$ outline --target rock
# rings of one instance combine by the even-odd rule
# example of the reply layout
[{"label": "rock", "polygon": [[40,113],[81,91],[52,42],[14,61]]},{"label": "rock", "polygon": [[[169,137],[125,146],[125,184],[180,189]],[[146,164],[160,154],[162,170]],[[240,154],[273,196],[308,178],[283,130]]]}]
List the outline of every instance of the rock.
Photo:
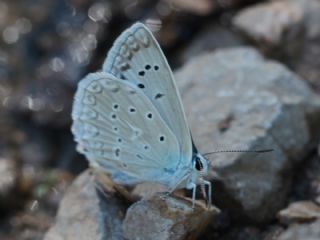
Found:
[{"label": "rock", "polygon": [[166,7],[171,8],[177,9],[181,11],[191,12],[198,15],[207,15],[212,12],[212,11],[218,7],[218,5],[215,1],[209,0],[201,0],[194,2],[196,1],[188,0],[165,0],[168,4],[169,6]]},{"label": "rock", "polygon": [[292,226],[291,226],[276,239],[279,240],[316,240],[320,239],[320,222],[319,220],[311,224],[302,224],[300,225],[296,224]]},{"label": "rock", "polygon": [[300,56],[295,60],[295,64],[293,66],[296,72],[309,82],[311,85],[319,91],[320,89],[319,74],[320,76],[320,28],[319,24],[320,20],[320,2],[317,0],[285,0],[289,3],[294,5],[299,8],[304,12],[305,24],[305,30],[306,32],[304,42],[303,49]]},{"label": "rock", "polygon": [[[320,25],[319,27],[320,15],[319,11],[320,7],[320,4],[318,0],[281,0],[281,2],[283,2],[287,4],[291,4],[295,6],[301,10],[304,14],[306,33],[306,38],[309,39],[314,39],[319,38],[320,34]],[[274,2],[280,1],[278,0],[270,0]]]},{"label": "rock", "polygon": [[266,43],[272,45],[278,45],[282,44],[286,37],[296,37],[300,32],[303,25],[303,12],[299,8],[287,3],[286,1],[277,1],[269,3],[263,3],[251,6],[242,10],[237,14],[233,20],[234,26],[246,33],[250,37],[258,42]]},{"label": "rock", "polygon": [[134,204],[128,209],[123,225],[124,237],[129,240],[157,239],[159,240],[176,239],[174,240],[183,239],[195,239],[207,225],[211,221],[213,221],[215,216],[219,213],[219,210],[213,207],[209,210],[204,206],[197,204],[194,210],[192,208],[192,203],[188,200],[181,198],[176,198],[162,194],[158,194],[150,198],[142,200]]},{"label": "rock", "polygon": [[[134,200],[123,187],[114,185],[106,175],[96,170],[92,175],[91,170],[87,170],[79,176],[68,190],[61,202],[56,218],[56,222],[46,234],[45,240],[66,239],[98,239],[100,240],[111,239],[150,239],[151,235],[156,233],[163,234],[156,239],[170,239],[164,238],[166,234],[175,235],[175,239],[182,239],[186,236],[195,236],[202,232],[209,220],[212,221],[219,211],[214,206],[209,210],[200,203],[197,203],[194,211],[192,211],[192,203],[186,199],[167,195],[155,194],[150,197],[139,201],[131,206],[125,215],[128,201]],[[98,186],[95,180],[98,180],[100,184]],[[121,199],[118,195],[123,195]],[[127,201],[122,198],[126,197]]]},{"label": "rock", "polygon": [[180,61],[185,62],[188,60],[205,52],[212,51],[216,49],[222,48],[233,47],[244,45],[244,41],[240,37],[240,36],[236,34],[225,26],[214,23],[206,27],[206,28],[196,35],[195,39],[193,39],[187,48],[183,50],[182,56]]},{"label": "rock", "polygon": [[290,3],[290,1],[277,1],[273,2],[261,3],[241,10],[233,19],[233,25],[238,29],[243,32],[261,48],[265,52],[270,55],[280,58],[284,55],[291,56],[295,56],[299,54],[303,42],[304,20],[304,15],[302,10],[298,7]]},{"label": "rock", "polygon": [[315,154],[314,154],[305,159],[303,163],[303,168],[298,170],[299,171],[295,179],[295,182],[293,186],[293,192],[295,199],[307,199],[312,201],[317,202],[317,200],[320,195],[320,178],[319,180],[320,172],[320,163],[319,158],[320,157]]},{"label": "rock", "polygon": [[166,187],[160,184],[148,182],[142,182],[144,183],[137,184],[132,191],[132,194],[140,197],[141,198],[150,198],[160,192],[164,192],[167,191]]},{"label": "rock", "polygon": [[[319,77],[318,77],[320,73],[319,68],[320,70],[320,62],[319,58],[320,54],[320,47],[319,40],[315,41],[309,41],[305,44],[303,52],[301,58],[297,59],[297,60],[293,67],[296,72],[309,82],[312,87],[314,87],[319,93],[320,88]],[[320,35],[319,38],[320,40]]]},{"label": "rock", "polygon": [[61,202],[57,215],[55,225],[49,230],[44,239],[46,240],[71,239],[89,239],[93,240],[98,239],[123,239],[122,236],[121,222],[124,217],[125,209],[125,205],[120,200],[115,198],[112,194],[105,192],[103,193],[96,189],[96,184],[94,180],[94,176],[88,171],[84,171],[75,181],[69,189]]},{"label": "rock", "polygon": [[[188,12],[192,13],[196,15],[204,16],[216,11],[221,10],[238,7],[247,4],[248,0],[229,0],[225,1],[213,0],[201,0],[197,1],[187,0],[165,0],[159,3],[161,3],[161,9],[159,6],[158,9],[160,9],[160,14],[164,12],[165,10],[163,9],[171,9],[177,11],[181,11]],[[163,6],[164,4],[165,3],[169,6]]]},{"label": "rock", "polygon": [[318,135],[314,129],[309,131],[310,123],[309,118],[319,119],[319,100],[302,80],[281,64],[271,61],[266,61],[256,50],[249,48],[233,48],[235,49],[219,50],[214,53],[200,56],[187,63],[183,68],[176,72],[175,76],[182,93],[183,100],[194,141],[201,153],[211,152],[215,150],[246,148],[250,150],[256,149],[273,148],[274,152],[261,154],[239,153],[221,153],[210,156],[211,168],[208,178],[212,181],[215,170],[221,178],[221,183],[213,186],[215,200],[220,207],[229,209],[235,217],[242,217],[255,222],[267,221],[275,217],[276,213],[284,206],[289,189],[292,176],[291,168],[301,161],[312,135]]},{"label": "rock", "polygon": [[276,225],[271,225],[273,226],[268,226],[268,229],[265,231],[264,236],[262,239],[269,240],[276,240],[280,234],[284,231],[282,226]]},{"label": "rock", "polygon": [[317,0],[271,0],[271,1],[246,8],[237,14],[233,21],[235,27],[246,34],[252,40],[254,40],[263,52],[268,55],[282,60],[292,68],[315,88],[320,91],[320,84],[318,80],[320,65],[320,29],[319,25],[320,17],[320,2]]},{"label": "rock", "polygon": [[199,238],[208,240],[212,239],[231,240],[262,240],[260,239],[267,240],[273,240],[277,239],[277,235],[278,237],[282,231],[283,230],[279,227],[270,225],[272,226],[269,226],[265,229],[259,228],[256,226],[234,226],[222,232],[220,236],[214,235],[210,236],[204,236],[204,238]]},{"label": "rock", "polygon": [[290,204],[287,208],[280,211],[278,215],[279,220],[284,223],[301,222],[309,222],[320,218],[320,206],[319,206],[314,203],[310,201],[301,201],[299,202],[295,202]]}]

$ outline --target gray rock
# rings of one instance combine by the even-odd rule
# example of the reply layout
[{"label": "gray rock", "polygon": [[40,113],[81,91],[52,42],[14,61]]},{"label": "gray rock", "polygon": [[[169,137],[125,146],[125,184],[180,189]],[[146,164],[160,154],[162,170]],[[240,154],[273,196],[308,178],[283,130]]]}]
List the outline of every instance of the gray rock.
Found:
[{"label": "gray rock", "polygon": [[234,26],[243,31],[249,36],[255,40],[264,42],[268,43],[272,45],[277,45],[282,44],[285,37],[295,35],[300,32],[303,25],[303,12],[297,7],[284,1],[277,1],[269,3],[263,3],[251,6],[242,10],[237,14],[233,20]]},{"label": "gray rock", "polygon": [[197,56],[205,52],[212,51],[216,49],[222,48],[233,47],[244,45],[244,42],[242,38],[231,30],[224,26],[213,23],[208,26],[203,30],[199,33],[197,35],[195,39],[193,39],[187,48],[183,50],[182,56],[180,61],[185,62],[193,57]]},{"label": "gray rock", "polygon": [[219,212],[219,210],[213,207],[209,210],[202,205],[198,204],[196,205],[194,211],[192,208],[192,203],[188,200],[181,198],[167,196],[164,194],[158,194],[150,198],[142,200],[134,204],[128,209],[123,225],[124,236],[130,240],[142,240],[146,239],[169,240],[195,239],[198,234],[206,227],[209,222],[214,220],[214,218]]},{"label": "gray rock", "polygon": [[[282,0],[281,1],[287,3],[285,4],[290,4],[295,6],[301,10],[304,14],[305,23],[306,31],[306,35],[307,39],[314,39],[319,38],[320,34],[320,27],[318,23],[320,22],[320,2],[317,0]],[[276,2],[280,0],[270,0]]]},{"label": "gray rock", "polygon": [[[62,200],[56,218],[56,222],[50,229],[45,236],[44,240],[77,239],[105,240],[108,239],[128,239],[156,239],[149,237],[156,235],[158,239],[183,239],[187,236],[195,236],[201,233],[204,229],[208,222],[212,222],[214,218],[220,211],[213,206],[209,211],[202,203],[197,203],[194,212],[192,209],[192,203],[188,200],[182,198],[157,194],[153,194],[149,197],[139,201],[131,206],[125,215],[127,205],[124,200],[125,197],[128,202],[134,200],[126,189],[117,185],[113,185],[108,177],[100,172],[95,171],[94,176],[89,169],[78,177],[69,189]],[[116,197],[115,191],[117,191],[124,198]],[[102,184],[97,188],[97,181]]]},{"label": "gray rock", "polygon": [[296,72],[308,81],[318,90],[320,90],[320,84],[319,80],[320,72],[320,24],[319,26],[320,18],[320,2],[317,0],[286,0],[287,2],[296,6],[301,9],[304,13],[305,25],[306,32],[304,42],[303,50],[300,57],[296,59],[294,66],[293,66]]},{"label": "gray rock", "polygon": [[238,29],[243,32],[252,40],[254,40],[263,52],[268,55],[279,59],[287,64],[306,80],[309,81],[318,91],[320,88],[319,78],[320,70],[320,28],[319,24],[320,20],[320,2],[317,0],[272,0],[268,2],[248,7],[238,13],[233,20],[234,26]]},{"label": "gray rock", "polygon": [[213,1],[203,0],[196,1],[184,0],[166,0],[163,2],[167,2],[167,6],[162,6],[165,3],[161,3],[160,7],[161,5],[162,9],[164,7],[169,8],[169,9],[173,7],[178,10],[181,11],[189,12],[193,13],[197,15],[207,15],[212,12],[212,11],[218,7],[217,3]]},{"label": "gray rock", "polygon": [[123,239],[122,234],[121,223],[124,217],[125,207],[122,203],[111,194],[106,192],[102,193],[96,189],[96,184],[94,180],[94,176],[88,170],[79,176],[68,190],[61,203],[57,215],[55,225],[49,230],[44,239],[49,240],[72,239],[85,240],[89,239],[93,240],[97,239],[101,240],[112,239]]},{"label": "gray rock", "polygon": [[167,190],[168,189],[164,186],[160,184],[151,182],[142,182],[144,183],[137,184],[132,191],[132,194],[141,198],[150,198],[160,192],[166,192]]},{"label": "gray rock", "polygon": [[294,225],[289,228],[278,237],[277,240],[316,240],[320,239],[320,221],[318,221],[311,224]]},{"label": "gray rock", "polygon": [[177,11],[182,11],[195,14],[196,15],[207,15],[213,12],[216,12],[220,10],[224,10],[226,9],[238,7],[242,5],[248,4],[248,0],[221,0],[223,1],[215,0],[200,0],[196,1],[188,0],[165,0],[160,2],[158,6],[158,10],[160,14],[165,13],[166,13],[168,8]]},{"label": "gray rock", "polygon": [[292,191],[294,195],[295,199],[301,199],[308,200],[319,203],[317,204],[320,204],[319,199],[320,201],[320,178],[319,180],[320,172],[320,165],[319,156],[315,154],[314,154],[305,159],[303,163],[303,167],[298,169],[298,173],[295,178],[295,184],[293,185],[293,189]]},{"label": "gray rock", "polygon": [[290,1],[273,1],[275,2],[263,3],[251,6],[240,11],[233,19],[233,25],[238,29],[243,32],[252,40],[267,54],[281,59],[283,54],[290,57],[299,55],[303,43],[304,21],[304,13],[300,8],[295,5],[290,3]]},{"label": "gray rock", "polygon": [[294,202],[290,204],[287,208],[280,211],[278,215],[279,220],[284,223],[301,222],[308,222],[313,221],[320,218],[320,207],[316,204],[311,201],[300,201],[298,202]]},{"label": "gray rock", "polygon": [[211,162],[211,172],[208,179],[213,180],[214,170],[222,177],[222,183],[212,186],[216,190],[213,195],[219,206],[227,208],[236,216],[244,216],[252,221],[260,222],[270,220],[283,207],[289,190],[292,173],[289,169],[301,161],[302,157],[311,138],[310,133],[317,135],[316,131],[309,131],[310,119],[319,119],[319,101],[304,82],[282,65],[272,61],[266,61],[256,50],[249,48],[234,48],[236,49],[221,50],[195,58],[175,74],[179,86],[182,91],[183,100],[195,143],[201,153],[211,152],[215,150],[245,148],[250,149],[273,148],[274,152],[261,154],[237,153],[222,153],[210,156]]}]

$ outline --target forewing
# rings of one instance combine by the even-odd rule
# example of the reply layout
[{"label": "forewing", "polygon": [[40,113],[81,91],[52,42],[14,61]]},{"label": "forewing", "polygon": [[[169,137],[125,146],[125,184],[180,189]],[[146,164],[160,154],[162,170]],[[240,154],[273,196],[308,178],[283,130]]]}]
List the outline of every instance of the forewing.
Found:
[{"label": "forewing", "polygon": [[[163,119],[177,138],[182,156],[182,161],[190,161],[192,153],[192,146],[190,133],[178,91],[173,78],[173,75],[165,57],[159,45],[151,33],[146,26],[140,23],[136,23],[120,35],[109,52],[103,66],[103,71],[108,72],[124,80],[128,80],[134,85],[140,88],[149,99],[151,103],[155,106]],[[190,162],[182,162],[183,166]]]},{"label": "forewing", "polygon": [[79,151],[85,154],[88,159],[93,165],[98,166],[112,174],[114,179],[121,183],[131,184],[142,181],[157,181],[166,184],[176,169],[180,159],[179,146],[175,137],[150,101],[139,88],[127,81],[120,80],[108,73],[98,73],[90,74],[80,82],[75,96],[72,114],[73,122],[72,130],[78,143],[78,147]]}]

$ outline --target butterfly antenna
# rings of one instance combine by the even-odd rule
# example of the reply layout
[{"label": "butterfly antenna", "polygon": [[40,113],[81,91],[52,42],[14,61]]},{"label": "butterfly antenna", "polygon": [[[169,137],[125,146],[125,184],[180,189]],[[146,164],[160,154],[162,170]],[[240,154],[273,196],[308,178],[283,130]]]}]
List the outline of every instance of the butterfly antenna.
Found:
[{"label": "butterfly antenna", "polygon": [[207,155],[218,153],[239,152],[256,153],[265,153],[274,151],[274,149],[267,149],[251,150],[240,149],[236,150],[234,149],[232,150],[219,150],[203,154],[204,158]]}]

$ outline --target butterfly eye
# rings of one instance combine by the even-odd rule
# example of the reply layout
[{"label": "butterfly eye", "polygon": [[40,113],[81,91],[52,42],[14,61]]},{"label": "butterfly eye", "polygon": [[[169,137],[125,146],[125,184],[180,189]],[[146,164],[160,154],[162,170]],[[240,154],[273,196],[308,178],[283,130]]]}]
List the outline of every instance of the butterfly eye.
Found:
[{"label": "butterfly eye", "polygon": [[195,160],[195,166],[196,170],[200,171],[203,170],[203,165],[200,158],[198,157],[196,157]]}]

